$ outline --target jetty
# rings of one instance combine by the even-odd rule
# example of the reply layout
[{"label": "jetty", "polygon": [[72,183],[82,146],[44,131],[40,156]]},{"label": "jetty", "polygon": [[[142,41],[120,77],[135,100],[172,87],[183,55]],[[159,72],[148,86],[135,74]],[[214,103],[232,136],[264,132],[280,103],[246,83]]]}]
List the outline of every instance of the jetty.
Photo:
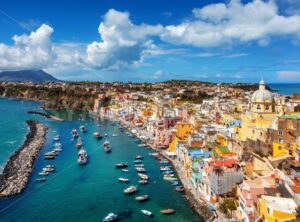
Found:
[{"label": "jetty", "polygon": [[26,185],[31,174],[34,162],[38,154],[46,139],[47,127],[43,124],[37,121],[33,120],[28,120],[27,123],[31,131],[27,134],[24,144],[11,156],[6,164],[0,177],[0,197],[5,197],[21,193]]},{"label": "jetty", "polygon": [[29,114],[33,114],[41,116],[46,118],[49,119],[62,122],[63,121],[65,120],[63,119],[58,117],[50,114],[48,113],[36,111],[30,111],[26,112]]}]

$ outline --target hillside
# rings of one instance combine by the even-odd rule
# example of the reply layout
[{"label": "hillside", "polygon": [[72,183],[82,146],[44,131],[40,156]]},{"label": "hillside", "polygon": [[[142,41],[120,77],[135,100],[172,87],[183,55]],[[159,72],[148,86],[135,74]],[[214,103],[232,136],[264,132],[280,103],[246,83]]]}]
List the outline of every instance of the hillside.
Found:
[{"label": "hillside", "polygon": [[55,78],[51,75],[47,73],[42,70],[22,70],[20,71],[6,71],[0,72],[0,82],[58,82],[61,81]]}]

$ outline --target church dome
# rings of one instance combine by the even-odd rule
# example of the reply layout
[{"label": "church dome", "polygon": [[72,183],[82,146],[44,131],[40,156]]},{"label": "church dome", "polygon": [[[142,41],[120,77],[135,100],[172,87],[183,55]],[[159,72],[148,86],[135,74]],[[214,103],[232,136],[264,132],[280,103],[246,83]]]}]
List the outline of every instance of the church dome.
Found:
[{"label": "church dome", "polygon": [[268,90],[266,90],[265,83],[262,79],[259,84],[259,89],[253,93],[252,98],[251,96],[251,100],[252,104],[254,102],[265,103],[263,102],[272,103],[274,98],[273,99],[273,94]]}]

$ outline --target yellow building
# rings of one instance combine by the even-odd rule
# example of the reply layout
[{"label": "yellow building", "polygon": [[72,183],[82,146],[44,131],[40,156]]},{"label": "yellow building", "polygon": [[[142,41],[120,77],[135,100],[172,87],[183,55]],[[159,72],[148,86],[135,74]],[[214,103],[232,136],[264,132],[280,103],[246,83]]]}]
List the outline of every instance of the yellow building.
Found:
[{"label": "yellow building", "polygon": [[169,152],[174,152],[175,153],[176,152],[176,148],[178,140],[176,136],[170,143],[169,146]]},{"label": "yellow building", "polygon": [[263,221],[270,222],[283,222],[292,221],[296,219],[296,209],[297,205],[293,199],[291,198],[285,198],[274,196],[268,196],[264,195],[258,200],[257,207],[259,216],[261,217]]},{"label": "yellow building", "polygon": [[273,150],[272,154],[274,158],[281,157],[289,154],[289,152],[286,148],[286,144],[284,144],[273,142],[273,147],[272,145]]},{"label": "yellow building", "polygon": [[176,131],[177,129],[176,135],[179,141],[187,142],[189,134],[191,133],[192,129],[192,127],[190,123],[180,122],[176,124]]},{"label": "yellow building", "polygon": [[267,90],[264,81],[259,82],[259,90],[254,92],[251,98],[250,109],[241,115],[241,127],[236,128],[236,135],[238,140],[244,141],[248,138],[254,140],[260,140],[265,141],[267,136],[267,129],[272,127],[277,121],[275,110],[275,104],[273,96],[271,92]]}]

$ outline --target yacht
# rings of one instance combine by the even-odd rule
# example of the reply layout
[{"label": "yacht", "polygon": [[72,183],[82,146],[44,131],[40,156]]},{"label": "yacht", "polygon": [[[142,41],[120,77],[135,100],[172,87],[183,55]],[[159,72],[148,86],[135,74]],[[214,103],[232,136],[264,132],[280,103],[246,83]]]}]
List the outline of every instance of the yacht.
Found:
[{"label": "yacht", "polygon": [[144,201],[149,199],[149,196],[147,195],[143,195],[135,197],[135,200],[140,201]]},{"label": "yacht", "polygon": [[151,212],[147,210],[141,210],[142,213],[150,217],[153,216],[152,212]]},{"label": "yacht", "polygon": [[132,186],[129,187],[124,190],[124,193],[127,194],[132,194],[136,192],[137,192],[138,188],[137,190],[137,187],[132,185]]},{"label": "yacht", "polygon": [[82,165],[87,163],[88,157],[87,152],[83,149],[81,149],[78,153],[78,164]]}]

